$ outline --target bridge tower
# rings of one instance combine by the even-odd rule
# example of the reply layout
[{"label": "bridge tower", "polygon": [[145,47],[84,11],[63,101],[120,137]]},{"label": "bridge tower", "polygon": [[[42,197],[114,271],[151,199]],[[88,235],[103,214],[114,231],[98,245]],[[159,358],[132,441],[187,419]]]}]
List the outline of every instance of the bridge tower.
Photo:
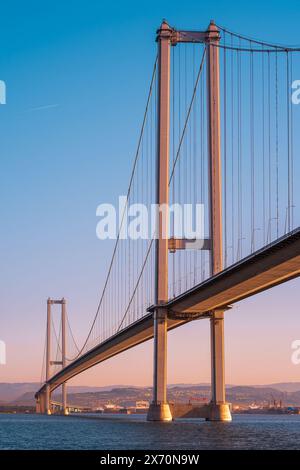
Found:
[{"label": "bridge tower", "polygon": [[[170,47],[182,42],[192,42],[205,43],[207,55],[208,160],[209,164],[210,200],[210,237],[211,275],[216,274],[223,269],[222,238],[222,204],[220,114],[220,91],[219,52],[218,45],[220,38],[219,30],[212,20],[207,31],[179,31],[170,27],[164,20],[157,33],[158,53],[158,101],[157,188],[156,203],[160,206],[158,225],[158,236],[155,241],[156,245],[155,260],[156,281],[154,321],[154,360],[153,401],[150,406],[148,414],[148,420],[157,421],[168,421],[172,419],[170,409],[167,400],[167,319],[168,313],[164,305],[168,300],[168,260],[169,242],[168,238],[169,170],[170,110]],[[224,346],[224,311],[212,311],[210,320],[211,330],[211,370],[212,396],[207,419],[222,421],[231,421],[230,409],[225,399]]]},{"label": "bridge tower", "polygon": [[[61,301],[61,313],[62,335],[62,367],[64,368],[66,365],[66,300],[63,298]],[[65,381],[62,385],[62,398],[63,410],[63,414],[66,415],[68,414],[67,401],[67,385]]]},{"label": "bridge tower", "polygon": [[52,302],[50,298],[48,298],[47,301],[47,316],[46,349],[46,382],[45,405],[45,410],[46,414],[50,415],[51,413],[51,396],[50,387],[48,383],[48,382],[50,378],[51,344],[51,306]]},{"label": "bridge tower", "polygon": [[[47,301],[47,323],[46,346],[46,373],[45,396],[40,395],[39,399],[39,403],[37,405],[37,410],[41,413],[51,414],[51,393],[49,384],[49,380],[51,375],[51,365],[60,365],[65,368],[66,364],[66,301],[63,297],[61,300],[55,300],[48,298]],[[51,335],[52,313],[52,305],[54,304],[61,305],[61,324],[62,326],[61,345],[62,361],[55,361],[51,360]],[[62,384],[62,394],[63,410],[63,414],[68,415],[67,400],[67,389],[66,382]]]},{"label": "bridge tower", "polygon": [[[221,156],[220,108],[220,81],[219,48],[214,44],[218,44],[220,37],[219,31],[214,22],[211,22],[207,31],[206,45],[207,49],[207,98],[208,120],[208,151],[210,194],[210,232],[211,244],[210,257],[211,275],[218,274],[223,268],[222,231],[222,184],[221,171],[222,167]],[[231,415],[230,410],[225,398],[225,370],[224,347],[224,311],[212,311],[210,320],[211,340],[211,378],[212,396],[209,410],[209,415],[208,419],[220,421],[231,421]]]},{"label": "bridge tower", "polygon": [[150,406],[147,419],[153,421],[171,421],[172,417],[167,400],[167,310],[160,306],[168,301],[168,223],[169,185],[169,145],[170,123],[170,48],[173,29],[164,21],[157,32],[158,54],[158,118],[157,167],[157,175],[156,202],[160,208],[158,218],[158,233],[155,243],[155,270],[156,274],[155,285],[155,300],[156,308],[154,312],[154,334],[153,401]]}]

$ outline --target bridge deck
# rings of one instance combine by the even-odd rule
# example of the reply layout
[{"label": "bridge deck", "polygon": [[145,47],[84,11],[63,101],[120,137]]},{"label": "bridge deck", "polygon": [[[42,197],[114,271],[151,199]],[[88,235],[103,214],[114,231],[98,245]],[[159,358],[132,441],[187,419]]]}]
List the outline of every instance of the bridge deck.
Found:
[{"label": "bridge deck", "polygon": [[[166,306],[170,313],[168,320],[168,330],[173,329],[197,317],[204,318],[208,316],[210,311],[219,308],[225,308],[230,305],[252,295],[294,278],[300,275],[300,228],[292,232],[207,280],[168,302]],[[153,306],[144,317],[97,346],[86,353],[53,376],[49,381],[51,392],[67,380],[95,365],[149,339],[153,338]],[[45,385],[37,392],[36,397],[40,393],[45,391]]]},{"label": "bridge deck", "polygon": [[238,301],[296,277],[300,275],[300,227],[294,231],[252,254],[242,260],[219,273],[168,302],[167,307],[175,316],[184,313],[197,313],[210,311],[217,308],[221,309]]}]

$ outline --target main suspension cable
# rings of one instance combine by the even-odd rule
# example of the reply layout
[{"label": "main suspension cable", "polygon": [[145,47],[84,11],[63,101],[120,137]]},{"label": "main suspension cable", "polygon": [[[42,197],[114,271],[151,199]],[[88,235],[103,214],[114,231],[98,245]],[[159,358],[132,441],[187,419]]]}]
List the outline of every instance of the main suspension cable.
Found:
[{"label": "main suspension cable", "polygon": [[[218,28],[224,32],[231,34],[234,37],[239,38],[237,39],[248,41],[259,45],[273,48],[277,48],[281,49],[286,50],[287,46],[285,45],[280,44],[276,44],[260,40],[255,39],[251,37],[234,32],[220,25],[216,24],[217,28]],[[300,47],[298,44],[297,46],[293,46],[287,47],[290,49],[298,49],[298,47],[300,51]]]},{"label": "main suspension cable", "polygon": [[77,359],[81,355],[89,340],[97,319],[104,297],[112,269],[120,238],[120,235],[124,220],[127,206],[133,182],[133,180],[136,168],[140,153],[140,149],[146,121],[147,116],[150,102],[155,81],[158,57],[156,57],[153,69],[147,101],[143,119],[136,152],[133,164],[133,166],[126,198],[126,202],[123,211],[117,237],[108,271],[108,272],[98,306],[92,323],[88,334],[81,349],[77,352],[79,353],[71,360]]}]

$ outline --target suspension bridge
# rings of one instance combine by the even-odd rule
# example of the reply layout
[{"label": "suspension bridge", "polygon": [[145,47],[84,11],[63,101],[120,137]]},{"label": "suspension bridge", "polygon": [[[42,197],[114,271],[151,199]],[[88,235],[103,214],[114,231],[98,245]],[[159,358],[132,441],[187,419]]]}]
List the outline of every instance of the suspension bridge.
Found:
[{"label": "suspension bridge", "polygon": [[[300,48],[264,42],[235,33],[213,22],[203,31],[177,30],[163,20],[156,37],[158,52],[154,65],[147,100],[124,208],[106,279],[90,329],[81,347],[76,343],[66,313],[65,299],[47,299],[47,329],[44,360],[45,378],[36,394],[37,412],[51,414],[51,393],[62,385],[62,409],[68,413],[66,382],[81,372],[147,340],[154,338],[153,371],[153,399],[148,412],[148,420],[169,421],[172,417],[167,398],[167,332],[193,320],[209,319],[211,335],[211,402],[205,409],[206,420],[231,421],[230,409],[225,394],[224,315],[236,302],[297,277],[300,273],[300,191],[296,184],[300,171],[300,161],[296,152],[300,144],[295,125],[300,113],[292,100],[293,81],[300,76]],[[149,208],[154,204],[168,209],[159,211],[157,230],[148,237],[143,236],[143,229],[136,239],[125,236],[128,213],[136,203]],[[176,207],[189,204],[193,207],[200,203],[204,206],[204,232],[201,240],[178,235],[174,215]],[[56,303],[61,306],[60,330],[56,331],[52,316],[52,308]]]}]

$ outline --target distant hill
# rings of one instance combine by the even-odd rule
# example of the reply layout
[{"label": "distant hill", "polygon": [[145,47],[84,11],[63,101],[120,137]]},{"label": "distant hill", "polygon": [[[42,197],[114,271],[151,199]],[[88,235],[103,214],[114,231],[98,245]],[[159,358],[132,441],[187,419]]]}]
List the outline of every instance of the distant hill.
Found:
[{"label": "distant hill", "polygon": [[[94,407],[101,406],[110,402],[116,404],[126,407],[135,405],[135,401],[144,400],[151,401],[152,395],[152,389],[148,387],[146,388],[131,388],[114,389],[105,392],[83,393],[72,393],[68,395],[68,400],[70,404]],[[232,403],[237,404],[266,403],[264,404],[272,403],[275,399],[279,404],[279,401],[286,405],[300,406],[300,391],[292,392],[282,392],[271,387],[232,386],[227,389],[227,400]],[[198,386],[194,385],[190,387],[175,386],[168,389],[168,401],[187,403],[189,401],[208,401],[210,398],[210,386],[205,385]]]},{"label": "distant hill", "polygon": [[283,392],[295,392],[300,390],[300,382],[288,382],[286,383],[276,383],[268,385],[270,387],[274,388]]},{"label": "distant hill", "polygon": [[[123,405],[130,405],[138,400],[151,400],[152,392],[151,387],[118,386],[97,387],[79,386],[72,386],[68,387],[68,403],[89,406],[100,406],[104,403],[111,402],[119,403]],[[239,403],[266,402],[274,400],[278,401],[281,400],[286,404],[290,404],[300,406],[300,382],[292,383],[280,383],[268,385],[248,386],[227,385],[227,401],[234,403]],[[30,406],[35,404],[34,394],[41,385],[37,383],[0,383],[0,404],[4,405],[8,404]],[[190,400],[208,400],[210,396],[210,384],[201,383],[203,384],[175,384],[169,385],[168,390],[169,400],[183,402]],[[59,390],[53,394],[58,400],[60,397],[60,392]]]},{"label": "distant hill", "polygon": [[[248,387],[263,388],[270,388],[281,391],[282,392],[293,392],[300,391],[300,382],[284,382],[280,383],[275,383],[259,385],[251,385]],[[181,384],[169,384],[168,386],[169,388],[180,387],[185,388],[189,388],[197,386],[206,386],[210,387],[210,383],[203,383],[193,384],[189,383],[185,384],[183,383],[179,383]],[[230,384],[226,384],[226,389],[232,388],[238,386],[236,385]]]},{"label": "distant hill", "polygon": [[29,392],[33,394],[35,393],[38,388],[38,384],[36,383],[0,383],[0,401],[3,402],[10,402],[15,400],[19,397]]},{"label": "distant hill", "polygon": [[16,398],[16,399],[9,402],[1,403],[4,404],[14,405],[21,406],[34,406],[35,404],[35,398],[34,396],[35,392],[27,392],[25,393],[19,397]]},{"label": "distant hill", "polygon": [[[40,388],[40,384],[35,382],[25,383],[0,383],[0,403],[4,404],[10,402],[14,402],[29,393],[34,397],[35,392]],[[103,387],[83,386],[72,386],[68,387],[69,393],[83,393],[88,392],[109,391],[115,388],[126,388],[129,386],[119,385],[111,385]]]}]

